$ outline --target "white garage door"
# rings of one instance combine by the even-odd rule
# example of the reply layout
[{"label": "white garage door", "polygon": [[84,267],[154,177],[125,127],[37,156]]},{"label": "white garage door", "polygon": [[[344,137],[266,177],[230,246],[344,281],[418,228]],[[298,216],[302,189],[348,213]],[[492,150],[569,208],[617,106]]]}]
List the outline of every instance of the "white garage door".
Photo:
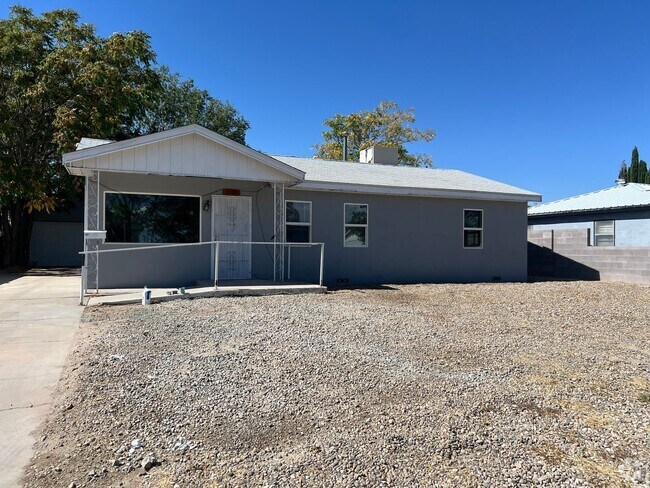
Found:
[{"label": "white garage door", "polygon": [[45,222],[35,221],[33,227],[30,252],[30,260],[37,266],[49,267],[50,266],[81,266],[83,259],[78,253],[83,251],[83,223],[77,222]]}]

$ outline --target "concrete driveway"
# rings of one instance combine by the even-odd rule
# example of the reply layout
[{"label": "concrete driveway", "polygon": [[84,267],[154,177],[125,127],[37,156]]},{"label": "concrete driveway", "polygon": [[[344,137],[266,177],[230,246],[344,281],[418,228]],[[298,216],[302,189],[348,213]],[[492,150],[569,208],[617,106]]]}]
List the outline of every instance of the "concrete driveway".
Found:
[{"label": "concrete driveway", "polygon": [[84,307],[78,306],[80,279],[78,270],[34,270],[22,275],[0,274],[0,437],[0,486],[5,487],[19,486],[24,467],[31,458],[34,439],[31,433],[37,428],[49,411],[52,393],[56,385],[67,357],[70,343],[78,325]]}]

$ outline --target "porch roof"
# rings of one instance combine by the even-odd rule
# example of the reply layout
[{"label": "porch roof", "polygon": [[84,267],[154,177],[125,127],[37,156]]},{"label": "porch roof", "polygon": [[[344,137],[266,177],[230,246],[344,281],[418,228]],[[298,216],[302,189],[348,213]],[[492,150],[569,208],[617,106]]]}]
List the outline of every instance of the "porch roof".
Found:
[{"label": "porch roof", "polygon": [[204,177],[260,181],[293,185],[304,180],[304,172],[283,162],[236,142],[198,125],[191,125],[118,142],[86,138],[81,141],[77,150],[63,155],[63,163],[70,173],[76,175],[87,175],[97,170],[127,173],[136,173]]}]

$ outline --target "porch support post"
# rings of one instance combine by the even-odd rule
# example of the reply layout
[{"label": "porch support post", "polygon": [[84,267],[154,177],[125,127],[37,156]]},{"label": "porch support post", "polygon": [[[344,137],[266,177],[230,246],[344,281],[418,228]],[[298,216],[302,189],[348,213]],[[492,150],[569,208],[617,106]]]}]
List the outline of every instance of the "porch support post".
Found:
[{"label": "porch support post", "polygon": [[274,203],[274,250],[273,254],[274,268],[274,281],[284,281],[284,267],[285,219],[285,211],[284,184],[280,183],[273,183]]},{"label": "porch support post", "polygon": [[[100,202],[99,175],[99,171],[92,171],[86,178],[85,187],[84,212],[85,230],[100,230],[99,222]],[[98,291],[99,265],[99,255],[96,253],[84,254],[85,278],[85,286],[86,290],[94,288]],[[84,237],[84,251],[87,252],[98,249],[99,241],[89,241]]]}]

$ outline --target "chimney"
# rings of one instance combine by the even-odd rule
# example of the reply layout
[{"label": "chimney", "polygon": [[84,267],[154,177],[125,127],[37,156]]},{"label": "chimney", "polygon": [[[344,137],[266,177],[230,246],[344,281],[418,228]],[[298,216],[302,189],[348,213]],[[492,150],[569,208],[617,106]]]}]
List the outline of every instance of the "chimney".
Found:
[{"label": "chimney", "polygon": [[625,186],[626,184],[626,179],[622,178],[618,178],[620,179],[616,179],[615,182],[617,186]]},{"label": "chimney", "polygon": [[360,163],[388,165],[395,166],[399,165],[398,156],[398,150],[397,148],[375,145],[360,151]]},{"label": "chimney", "polygon": [[347,161],[348,153],[348,135],[349,134],[345,133],[343,135],[343,161]]}]

